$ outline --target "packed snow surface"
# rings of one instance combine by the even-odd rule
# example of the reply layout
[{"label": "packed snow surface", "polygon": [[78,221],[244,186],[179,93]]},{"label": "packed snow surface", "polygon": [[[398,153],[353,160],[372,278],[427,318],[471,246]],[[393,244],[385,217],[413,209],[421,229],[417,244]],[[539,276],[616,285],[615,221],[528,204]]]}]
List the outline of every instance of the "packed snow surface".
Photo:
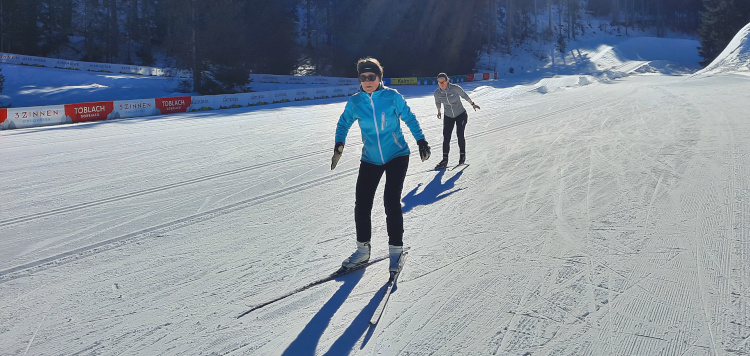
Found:
[{"label": "packed snow surface", "polygon": [[[358,130],[353,129],[337,169],[330,171],[335,125],[347,98],[0,132],[0,354],[58,355],[69,354],[142,355],[224,354],[243,355],[745,355],[750,353],[750,124],[746,114],[749,77],[730,70],[709,76],[665,75],[661,69],[681,67],[652,45],[637,58],[625,58],[635,44],[595,46],[580,58],[590,62],[585,71],[530,80],[528,76],[461,84],[482,110],[470,111],[467,129],[468,166],[433,172],[441,152],[442,130],[429,86],[400,87],[432,146],[433,158],[421,163],[411,137],[412,155],[402,198],[409,258],[379,324],[369,324],[388,276],[387,261],[296,293],[292,292],[332,273],[354,249],[354,193],[361,148]],[[373,259],[388,252],[381,192],[377,193],[373,215]],[[597,68],[596,56],[618,64]],[[453,141],[450,160],[455,166],[458,148]],[[243,312],[287,295],[238,319]]]},{"label": "packed snow surface", "polygon": [[745,75],[750,74],[750,23],[738,32],[729,44],[715,60],[704,69],[698,73],[702,75],[708,75],[726,72],[741,73]]}]

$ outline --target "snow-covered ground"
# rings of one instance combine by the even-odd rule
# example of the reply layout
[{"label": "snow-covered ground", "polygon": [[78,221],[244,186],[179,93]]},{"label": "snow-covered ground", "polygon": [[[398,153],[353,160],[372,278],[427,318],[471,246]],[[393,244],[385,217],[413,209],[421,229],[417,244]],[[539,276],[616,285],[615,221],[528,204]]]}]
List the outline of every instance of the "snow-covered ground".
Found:
[{"label": "snow-covered ground", "polygon": [[[405,243],[413,249],[381,321],[373,327],[368,324],[388,276],[385,262],[289,296],[237,319],[240,314],[332,273],[354,249],[354,190],[361,145],[355,128],[336,170],[329,170],[335,124],[347,98],[0,132],[0,355],[180,355],[184,354],[321,355],[748,355],[750,348],[750,124],[746,117],[749,79],[744,68],[677,76],[674,71],[696,58],[695,47],[653,38],[631,38],[628,43],[600,43],[574,56],[587,68],[535,79],[528,75],[462,85],[483,109],[470,113],[467,131],[468,168],[431,172],[441,149],[441,123],[437,118],[430,86],[399,87],[417,116],[433,148],[433,158],[423,164],[413,153],[404,189]],[[378,207],[373,212],[373,258],[387,252],[384,212]]]}]

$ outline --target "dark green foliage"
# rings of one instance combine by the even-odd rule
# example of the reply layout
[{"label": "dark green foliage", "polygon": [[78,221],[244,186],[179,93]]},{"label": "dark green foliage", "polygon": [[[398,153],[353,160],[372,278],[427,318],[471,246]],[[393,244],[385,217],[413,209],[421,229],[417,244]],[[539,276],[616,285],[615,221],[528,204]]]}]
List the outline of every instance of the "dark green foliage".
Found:
[{"label": "dark green foliage", "polygon": [[669,29],[700,34],[701,52],[707,63],[718,55],[740,28],[750,21],[750,0],[376,0],[0,0],[0,51],[20,54],[46,56],[100,62],[154,65],[158,54],[166,54],[180,68],[193,70],[195,86],[199,92],[229,92],[241,90],[249,73],[290,74],[300,71],[309,74],[350,77],[356,74],[355,63],[358,58],[372,56],[381,60],[387,77],[432,76],[440,72],[471,74],[480,53],[499,49],[510,54],[514,47],[530,41],[557,42],[558,48],[565,51],[567,42],[588,31],[600,30],[586,25],[587,16],[609,16],[617,30],[627,37],[628,29],[655,28],[664,36]]},{"label": "dark green foliage", "polygon": [[706,65],[715,59],[724,49],[741,28],[750,23],[750,1],[746,0],[703,0],[705,10],[702,15],[702,23],[698,32],[701,39],[701,46],[698,53],[706,60],[700,64]]},{"label": "dark green foliage", "polygon": [[2,73],[2,67],[0,67],[0,93],[1,95],[4,89],[5,80],[5,76]]},{"label": "dark green foliage", "polygon": [[0,51],[25,54],[30,55],[41,55],[39,43],[41,38],[41,29],[38,25],[38,21],[41,11],[41,0],[0,0],[0,22],[2,25],[0,29]]},{"label": "dark green foliage", "polygon": [[481,23],[478,19],[487,3],[483,0],[443,1],[404,0],[382,0],[378,1],[347,1],[340,5],[338,0],[328,2],[329,7],[321,9],[336,19],[326,25],[327,40],[322,46],[329,54],[328,61],[331,75],[350,77],[356,75],[355,63],[358,58],[371,56],[379,59],[385,67],[385,77],[433,76],[440,72],[459,73],[471,73],[482,45]]}]

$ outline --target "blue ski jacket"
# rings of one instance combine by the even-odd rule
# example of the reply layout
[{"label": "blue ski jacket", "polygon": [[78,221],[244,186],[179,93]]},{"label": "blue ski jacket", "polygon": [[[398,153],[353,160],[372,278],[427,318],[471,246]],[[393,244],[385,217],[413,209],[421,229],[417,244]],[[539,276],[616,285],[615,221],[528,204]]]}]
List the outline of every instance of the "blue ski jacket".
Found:
[{"label": "blue ski jacket", "polygon": [[354,122],[358,121],[364,145],[362,151],[362,161],[378,165],[383,165],[396,157],[410,154],[409,148],[405,140],[401,129],[400,120],[404,121],[416,140],[424,139],[424,135],[416,117],[411,111],[404,98],[397,90],[385,87],[381,83],[380,88],[370,95],[363,90],[349,98],[344,111],[338,121],[335,138],[335,142],[340,142],[344,143],[349,130]]}]

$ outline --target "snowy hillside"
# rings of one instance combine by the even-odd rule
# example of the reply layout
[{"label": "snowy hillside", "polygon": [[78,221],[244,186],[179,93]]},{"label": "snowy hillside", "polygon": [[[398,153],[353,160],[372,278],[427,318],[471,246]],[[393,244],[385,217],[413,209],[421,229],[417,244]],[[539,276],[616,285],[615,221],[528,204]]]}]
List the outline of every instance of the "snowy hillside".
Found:
[{"label": "snowy hillside", "polygon": [[750,24],[742,28],[720,55],[709,65],[697,74],[706,75],[727,72],[742,72],[746,74],[750,69]]},{"label": "snowy hillside", "polygon": [[[421,124],[435,156],[421,163],[411,136],[412,155],[402,198],[409,258],[380,323],[369,324],[387,277],[387,264],[383,262],[297,293],[290,293],[333,272],[354,249],[354,192],[361,146],[356,127],[335,171],[329,169],[336,121],[343,110],[346,98],[0,132],[0,316],[0,355],[201,355],[746,355],[750,353],[750,122],[746,118],[748,77],[729,67],[711,76],[686,76],[698,49],[682,40],[634,38],[582,45],[544,67],[490,81],[461,84],[482,110],[470,112],[467,130],[468,167],[440,172],[431,171],[440,150],[442,123],[437,119],[431,86],[399,87]],[[387,253],[387,241],[381,191],[377,193],[373,215],[373,259]],[[286,298],[236,317],[287,294]]]}]

